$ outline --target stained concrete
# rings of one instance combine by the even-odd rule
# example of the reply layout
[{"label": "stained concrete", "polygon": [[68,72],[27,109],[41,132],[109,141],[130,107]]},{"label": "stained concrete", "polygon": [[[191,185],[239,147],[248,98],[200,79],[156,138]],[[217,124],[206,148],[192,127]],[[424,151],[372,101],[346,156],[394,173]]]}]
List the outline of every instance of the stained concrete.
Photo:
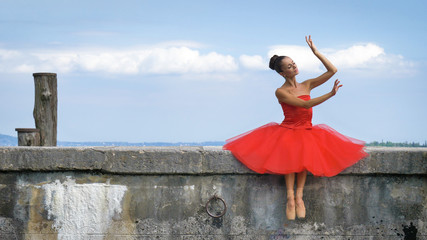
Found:
[{"label": "stained concrete", "polygon": [[[60,171],[71,170],[86,171],[90,170],[104,173],[123,174],[193,174],[197,175],[204,174],[252,174],[253,172],[238,162],[229,151],[224,151],[219,147],[0,147],[0,171]],[[353,174],[427,174],[427,166],[425,162],[427,158],[427,148],[402,148],[368,147],[367,151],[370,156],[344,171],[340,175]]]},{"label": "stained concrete", "polygon": [[[228,152],[216,147],[89,147],[79,148],[29,147],[0,147],[0,239],[401,239],[413,237],[427,240],[427,149],[399,148],[368,148],[369,156],[337,176],[330,178],[308,176],[304,194],[307,210],[307,218],[289,222],[285,216],[285,189],[283,176],[274,175],[261,175],[254,173],[242,165]],[[206,212],[206,203],[214,195],[221,197],[228,207],[222,218],[212,218]],[[126,189],[123,196],[115,194],[114,189]],[[72,214],[82,210],[83,204],[89,213]],[[103,227],[93,227],[95,222]]]}]

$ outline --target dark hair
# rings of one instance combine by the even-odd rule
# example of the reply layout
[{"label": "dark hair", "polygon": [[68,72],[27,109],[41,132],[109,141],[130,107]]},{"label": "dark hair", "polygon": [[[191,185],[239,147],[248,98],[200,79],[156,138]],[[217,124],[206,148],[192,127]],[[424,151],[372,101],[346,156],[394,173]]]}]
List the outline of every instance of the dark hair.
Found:
[{"label": "dark hair", "polygon": [[285,58],[287,57],[285,56],[279,56],[275,55],[271,57],[269,64],[269,68],[276,71],[278,73],[282,72],[281,65],[281,61]]}]

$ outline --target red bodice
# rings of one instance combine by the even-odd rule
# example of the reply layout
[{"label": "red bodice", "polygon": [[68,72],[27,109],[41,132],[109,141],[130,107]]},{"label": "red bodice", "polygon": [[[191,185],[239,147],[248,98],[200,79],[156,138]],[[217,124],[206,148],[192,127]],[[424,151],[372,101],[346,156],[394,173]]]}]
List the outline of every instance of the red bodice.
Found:
[{"label": "red bodice", "polygon": [[[281,104],[285,118],[281,124],[281,126],[294,129],[304,128],[307,129],[311,129],[312,127],[312,122],[311,124],[312,116],[312,108],[306,109],[306,108],[289,105],[281,102],[280,104]],[[300,95],[302,96],[298,96],[298,98],[305,100],[305,101],[310,100],[310,95]]]}]

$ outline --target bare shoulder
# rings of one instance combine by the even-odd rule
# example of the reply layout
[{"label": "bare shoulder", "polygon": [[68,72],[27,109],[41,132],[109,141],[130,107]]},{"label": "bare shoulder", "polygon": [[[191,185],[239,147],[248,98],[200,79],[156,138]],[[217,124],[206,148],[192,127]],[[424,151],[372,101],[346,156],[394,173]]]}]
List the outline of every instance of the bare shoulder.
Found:
[{"label": "bare shoulder", "polygon": [[275,92],[276,97],[281,98],[285,97],[290,94],[288,90],[286,88],[280,87],[282,88],[277,88]]},{"label": "bare shoulder", "polygon": [[275,92],[276,94],[287,93],[288,92],[285,88],[281,87],[282,88],[277,88]]}]

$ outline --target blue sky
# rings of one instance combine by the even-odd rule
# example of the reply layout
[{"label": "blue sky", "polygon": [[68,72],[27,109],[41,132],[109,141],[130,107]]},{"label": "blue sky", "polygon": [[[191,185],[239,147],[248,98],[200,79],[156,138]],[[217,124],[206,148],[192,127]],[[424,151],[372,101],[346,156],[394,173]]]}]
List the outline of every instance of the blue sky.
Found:
[{"label": "blue sky", "polygon": [[[35,127],[32,115],[34,103],[34,91],[33,72],[54,72],[58,74],[58,139],[62,141],[119,141],[138,142],[161,141],[221,141],[269,122],[281,122],[283,118],[280,106],[274,96],[274,90],[282,85],[284,79],[266,67],[271,54],[284,54],[293,58],[300,68],[299,81],[319,75],[324,69],[305,44],[305,35],[311,34],[316,45],[339,69],[334,78],[340,79],[344,86],[334,98],[314,108],[313,124],[325,123],[346,135],[368,141],[424,142],[427,138],[425,95],[427,91],[427,54],[426,1],[191,1],[79,1],[40,1],[2,0],[0,15],[0,133],[15,136],[14,129]],[[312,98],[330,91],[333,80],[312,91]]]}]

